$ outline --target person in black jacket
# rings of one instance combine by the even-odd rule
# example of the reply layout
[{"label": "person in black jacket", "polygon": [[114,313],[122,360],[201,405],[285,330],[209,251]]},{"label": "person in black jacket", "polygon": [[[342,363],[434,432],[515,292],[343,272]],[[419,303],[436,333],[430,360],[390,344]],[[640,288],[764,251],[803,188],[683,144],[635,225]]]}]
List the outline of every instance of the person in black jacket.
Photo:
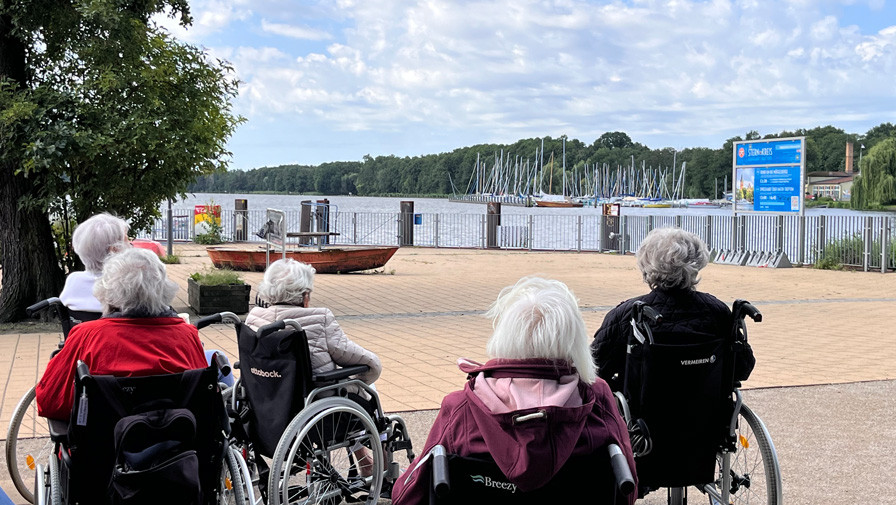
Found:
[{"label": "person in black jacket", "polygon": [[[650,232],[637,251],[637,264],[645,281],[651,289],[650,293],[622,302],[607,314],[592,343],[592,352],[600,377],[607,381],[613,391],[622,391],[627,343],[632,334],[631,313],[634,302],[643,301],[662,315],[664,319],[652,330],[657,343],[686,339],[692,344],[727,337],[732,332],[733,316],[729,307],[711,294],[696,291],[695,287],[699,280],[699,271],[708,264],[709,254],[706,244],[695,234],[676,228],[659,228]],[[755,365],[752,349],[747,345],[738,353],[735,365],[735,380],[746,380]]]}]

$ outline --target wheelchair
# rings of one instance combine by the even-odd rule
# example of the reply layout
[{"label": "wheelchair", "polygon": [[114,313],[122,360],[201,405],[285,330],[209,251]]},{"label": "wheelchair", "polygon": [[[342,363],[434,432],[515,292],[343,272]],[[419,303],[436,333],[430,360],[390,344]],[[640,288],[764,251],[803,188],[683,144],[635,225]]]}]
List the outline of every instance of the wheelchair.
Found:
[{"label": "wheelchair", "polygon": [[[35,463],[44,459],[52,451],[53,443],[47,438],[37,437],[36,433],[43,422],[38,416],[35,400],[35,389],[33,386],[22,398],[15,407],[7,432],[5,450],[7,468],[13,483],[20,494],[30,503],[35,502],[31,487],[34,480]],[[44,310],[54,310],[62,326],[62,336],[53,355],[61,348],[72,327],[81,322],[98,319],[102,313],[70,310],[56,296],[37,303],[26,308],[26,316],[31,317]],[[34,432],[36,436],[20,439],[20,433],[23,426]]]},{"label": "wheelchair", "polygon": [[278,321],[254,331],[233,314],[224,312],[202,318],[197,324],[199,328],[215,322],[234,323],[237,332],[240,360],[233,365],[241,371],[237,384],[223,393],[232,424],[232,444],[238,448],[249,474],[247,482],[251,483],[249,503],[267,503],[271,505],[354,502],[376,503],[382,493],[387,493],[399,474],[399,464],[392,458],[397,452],[404,451],[408,460],[413,462],[414,454],[406,426],[401,417],[384,415],[377,393],[371,386],[350,377],[368,371],[367,366],[351,366],[312,375],[307,338],[299,323],[293,320]]},{"label": "wheelchair", "polygon": [[775,449],[768,431],[760,419],[743,401],[734,372],[736,355],[747,342],[746,316],[761,323],[761,313],[747,301],[737,300],[733,305],[734,324],[729,337],[706,342],[684,344],[671,342],[687,340],[687,335],[656,341],[652,326],[662,321],[662,315],[642,302],[635,302],[632,313],[633,333],[627,349],[623,390],[615,393],[620,410],[628,427],[636,462],[641,494],[663,487],[668,488],[668,504],[673,505],[687,504],[687,486],[694,486],[709,497],[710,505],[755,503],[778,505],[782,502],[781,473]]},{"label": "wheelchair", "polygon": [[[426,457],[432,457],[429,505],[540,505],[546,503],[580,503],[585,494],[591,502],[606,504],[627,503],[626,497],[634,491],[635,483],[627,461],[620,447],[611,443],[607,448],[607,452],[571,458],[547,485],[537,489],[523,492],[510,482],[492,458],[466,457],[446,453],[444,446],[436,445]],[[610,502],[602,497],[612,497]]]},{"label": "wheelchair", "polygon": [[217,354],[209,367],[172,374],[137,377],[92,376],[85,362],[78,361],[74,382],[75,400],[69,421],[48,420],[54,450],[45,463],[37,465],[34,494],[37,505],[80,504],[140,504],[157,503],[202,505],[246,503],[245,485],[237,462],[238,456],[228,444],[229,424],[217,379],[224,362]]}]

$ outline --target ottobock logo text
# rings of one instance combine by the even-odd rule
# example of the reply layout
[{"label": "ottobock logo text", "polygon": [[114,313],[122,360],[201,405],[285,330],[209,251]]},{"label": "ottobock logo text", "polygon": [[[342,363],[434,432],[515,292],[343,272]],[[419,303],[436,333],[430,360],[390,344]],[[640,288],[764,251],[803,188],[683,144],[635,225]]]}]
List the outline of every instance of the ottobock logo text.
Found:
[{"label": "ottobock logo text", "polygon": [[282,376],[276,371],[265,371],[254,367],[250,369],[252,374],[262,377],[271,378],[281,378]]},{"label": "ottobock logo text", "polygon": [[502,481],[497,481],[492,479],[488,476],[475,475],[471,475],[471,479],[475,482],[483,485],[487,487],[505,490],[515,493],[517,488],[516,484],[510,482]]},{"label": "ottobock logo text", "polygon": [[687,360],[680,360],[682,366],[697,365],[712,363],[716,361],[715,355],[711,355],[710,357],[701,359]]}]

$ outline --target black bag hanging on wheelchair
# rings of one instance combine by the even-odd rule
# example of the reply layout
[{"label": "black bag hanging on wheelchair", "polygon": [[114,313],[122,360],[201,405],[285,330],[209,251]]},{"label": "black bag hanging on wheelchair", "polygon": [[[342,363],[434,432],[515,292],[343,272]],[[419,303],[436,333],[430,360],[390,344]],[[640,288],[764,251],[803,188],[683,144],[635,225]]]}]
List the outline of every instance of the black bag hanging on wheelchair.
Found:
[{"label": "black bag hanging on wheelchair", "polygon": [[727,428],[733,407],[731,398],[733,369],[731,343],[727,338],[699,341],[694,334],[674,332],[653,333],[650,329],[650,322],[646,316],[634,328],[633,336],[627,347],[625,378],[623,392],[628,401],[632,419],[646,426],[651,440],[650,452],[636,457],[639,484],[645,488],[678,487],[705,483],[713,481],[717,451],[726,439]]},{"label": "black bag hanging on wheelchair", "polygon": [[124,417],[117,422],[114,432],[114,443],[116,458],[109,489],[111,502],[116,505],[145,505],[154,504],[177,505],[193,505],[201,503],[201,484],[199,474],[199,464],[196,449],[196,419],[188,409],[178,408],[149,411]]},{"label": "black bag hanging on wheelchair", "polygon": [[245,422],[247,431],[258,452],[269,457],[273,456],[281,435],[296,414],[304,408],[305,388],[308,382],[303,377],[310,381],[310,370],[304,370],[300,363],[309,363],[311,358],[299,356],[301,352],[308,353],[307,343],[302,332],[288,328],[259,336],[247,325],[238,325],[238,342],[242,385],[245,389],[251,409]]}]

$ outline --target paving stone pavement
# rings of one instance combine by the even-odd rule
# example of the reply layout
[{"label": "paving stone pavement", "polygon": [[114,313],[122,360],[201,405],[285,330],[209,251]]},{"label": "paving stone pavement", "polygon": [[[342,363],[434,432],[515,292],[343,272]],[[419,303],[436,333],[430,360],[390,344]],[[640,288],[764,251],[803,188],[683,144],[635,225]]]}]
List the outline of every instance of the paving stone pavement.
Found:
[{"label": "paving stone pavement", "polygon": [[[491,330],[489,321],[482,316],[501,289],[525,275],[541,275],[566,282],[578,297],[589,331],[596,331],[607,311],[623,300],[647,292],[632,257],[610,254],[402,248],[383,269],[374,272],[316,276],[312,305],[329,307],[349,337],[380,355],[384,369],[377,385],[385,410],[417,419],[420,445],[444,394],[462,387],[465,377],[454,365],[459,356],[485,361],[485,345]],[[770,413],[759,413],[764,418],[777,415],[776,397],[792,406],[805,391],[820,390],[818,404],[842,396],[858,401],[881,388],[894,393],[892,382],[896,377],[896,347],[892,325],[896,315],[896,274],[817,270],[806,268],[770,269],[710,264],[703,270],[699,290],[710,292],[729,304],[737,298],[748,299],[763,312],[763,323],[749,325],[749,337],[759,364],[745,385],[748,394],[772,398],[767,403]],[[18,399],[37,381],[59,339],[59,332],[0,334],[0,376],[4,387],[0,404],[0,425],[7,426]],[[186,281],[188,274],[211,266],[203,247],[181,243],[174,248],[182,263],[168,266],[169,277],[182,287],[173,304],[177,312],[191,312],[187,302]],[[234,358],[238,354],[233,328],[219,324],[204,329],[200,335],[207,348],[221,349]],[[792,434],[814,440],[811,426],[828,426],[824,414],[845,415],[838,402],[832,402],[829,411],[801,417],[801,411],[792,412],[806,429]],[[894,503],[893,463],[866,469],[872,475],[880,475],[884,493],[871,495],[876,503]],[[829,469],[864,456],[865,447],[852,447],[853,452],[831,454]],[[881,427],[896,415],[890,401],[881,415],[865,423],[886,436]],[[43,435],[43,423],[36,421],[23,428],[22,436]],[[253,287],[252,300],[262,273],[245,273],[245,278]],[[789,486],[810,486],[811,479],[785,481],[785,500]],[[782,446],[805,452],[800,440],[786,440]],[[0,483],[10,496],[16,495],[4,471]],[[796,387],[847,383],[836,390]],[[866,409],[851,404],[851,416],[861,416]],[[816,483],[822,490],[833,486],[831,477]],[[850,481],[846,473],[837,482]],[[853,499],[828,503],[854,503]]]}]

